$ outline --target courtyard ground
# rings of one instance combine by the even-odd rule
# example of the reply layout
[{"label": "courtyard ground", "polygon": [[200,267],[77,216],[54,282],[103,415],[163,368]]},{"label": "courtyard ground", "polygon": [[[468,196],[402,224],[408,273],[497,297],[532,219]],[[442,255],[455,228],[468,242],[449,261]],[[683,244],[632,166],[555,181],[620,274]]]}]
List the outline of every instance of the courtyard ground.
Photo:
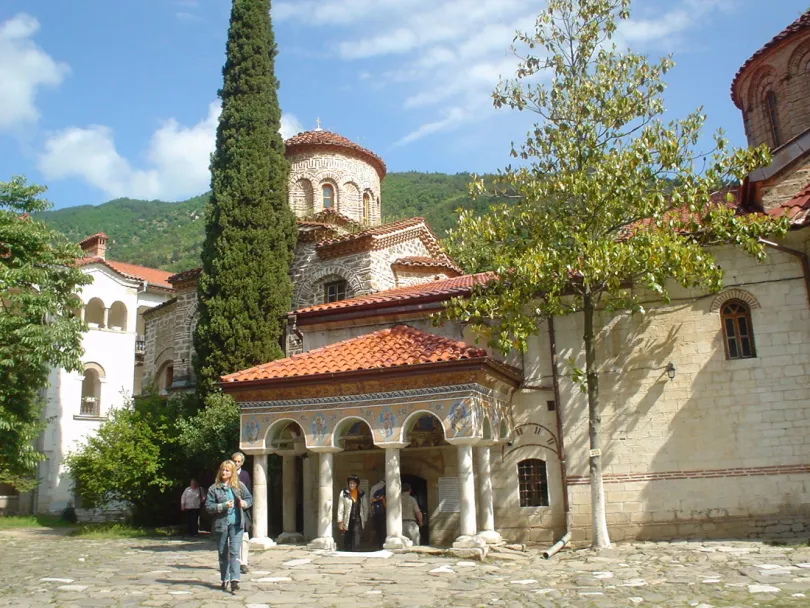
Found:
[{"label": "courtyard ground", "polygon": [[247,607],[260,608],[267,606],[361,608],[366,606],[407,607],[415,606],[591,607],[638,606],[697,607],[810,606],[810,549],[806,546],[784,547],[752,542],[700,542],[620,544],[597,555],[589,550],[564,551],[546,562],[537,552],[492,555],[483,563],[412,553],[383,556],[311,553],[299,547],[278,548],[251,555],[251,573],[242,576],[242,589],[234,596],[220,591],[214,543],[209,539],[197,540],[156,539],[90,540],[67,537],[64,530],[38,529],[0,530],[0,607],[80,606],[165,606],[181,608]]}]

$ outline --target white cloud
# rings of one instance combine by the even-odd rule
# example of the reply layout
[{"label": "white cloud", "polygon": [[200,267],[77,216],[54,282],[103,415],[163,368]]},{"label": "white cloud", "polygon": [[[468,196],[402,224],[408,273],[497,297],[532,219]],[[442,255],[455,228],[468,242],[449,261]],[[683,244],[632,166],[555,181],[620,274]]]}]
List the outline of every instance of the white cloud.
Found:
[{"label": "white cloud", "polygon": [[[345,60],[360,63],[360,79],[379,89],[393,83],[406,91],[401,93],[403,109],[422,115],[423,123],[398,141],[396,145],[404,145],[433,134],[457,128],[469,122],[483,120],[492,113],[491,94],[500,77],[511,78],[518,60],[508,51],[516,31],[533,31],[536,17],[544,4],[518,0],[376,0],[373,11],[366,0],[287,0],[274,3],[273,16],[276,21],[292,21],[306,27],[319,27],[328,49]],[[686,32],[704,23],[713,11],[732,9],[740,0],[647,0],[637,3],[638,13],[631,21],[622,23],[616,41],[642,51],[666,45],[670,50]],[[371,66],[379,66],[379,58],[386,58],[384,70],[378,74],[371,73]]]},{"label": "white cloud", "polygon": [[36,97],[41,87],[57,87],[69,72],[69,66],[54,59],[33,42],[32,38],[40,28],[39,22],[33,17],[25,13],[21,13],[0,24],[0,130],[12,130],[37,121],[39,117],[39,112],[36,106]]},{"label": "white cloud", "polygon": [[[146,168],[136,168],[117,151],[112,131],[106,126],[94,125],[84,128],[70,127],[55,134],[46,140],[44,152],[38,158],[38,168],[48,180],[78,178],[113,197],[126,197],[150,199],[179,200],[201,193],[208,189],[210,181],[209,162],[214,146],[220,107],[219,103],[211,103],[207,116],[191,127],[181,125],[174,119],[167,120],[152,134],[146,154]],[[293,115],[282,115],[282,136],[300,129],[300,123]]]},{"label": "white cloud", "polygon": [[282,115],[281,122],[280,132],[283,138],[287,139],[305,130],[303,126],[296,116],[286,113]]}]

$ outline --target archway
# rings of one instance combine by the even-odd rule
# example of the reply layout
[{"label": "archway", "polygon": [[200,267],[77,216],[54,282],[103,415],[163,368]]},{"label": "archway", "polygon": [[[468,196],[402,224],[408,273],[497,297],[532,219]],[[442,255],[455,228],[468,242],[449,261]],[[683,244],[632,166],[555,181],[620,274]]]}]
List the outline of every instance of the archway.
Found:
[{"label": "archway", "polygon": [[117,301],[112,304],[109,313],[109,328],[118,331],[127,331],[127,308],[122,302]]},{"label": "archway", "polygon": [[92,298],[85,306],[85,322],[92,328],[99,328],[104,327],[104,320],[105,306],[102,300],[98,298]]},{"label": "archway", "polygon": [[[420,526],[420,545],[429,545],[430,541],[430,527],[429,523],[430,511],[428,507],[429,503],[428,488],[427,480],[420,476],[403,474],[401,478],[403,484],[409,484],[411,488],[411,494],[416,500],[422,515],[422,526]],[[402,517],[409,518],[406,512]]]},{"label": "archway", "polygon": [[99,417],[101,412],[101,380],[104,376],[104,370],[99,365],[92,363],[88,363],[85,367],[82,383],[81,400],[79,414],[80,416]]}]

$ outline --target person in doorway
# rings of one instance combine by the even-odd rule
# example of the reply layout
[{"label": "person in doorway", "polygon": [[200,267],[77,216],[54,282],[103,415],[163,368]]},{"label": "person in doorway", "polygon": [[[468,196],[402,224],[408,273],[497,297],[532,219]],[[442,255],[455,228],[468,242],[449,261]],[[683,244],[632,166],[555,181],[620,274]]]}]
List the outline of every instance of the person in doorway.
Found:
[{"label": "person in doorway", "polygon": [[403,534],[412,541],[414,545],[420,545],[420,529],[423,520],[421,510],[416,499],[412,494],[412,489],[409,483],[402,483],[402,510]]},{"label": "person in doorway", "polygon": [[[249,541],[252,530],[250,526],[246,526],[243,536],[239,557],[240,569],[241,573],[247,573],[249,570]],[[238,480],[242,483],[252,492],[252,488],[251,479],[248,471],[242,468],[245,460],[244,454],[240,452],[235,452],[230,459],[235,463],[237,470]]]},{"label": "person in doorway", "polygon": [[197,536],[199,532],[199,517],[201,506],[205,503],[205,498],[202,489],[194,478],[191,478],[189,486],[184,491],[181,497],[181,511],[185,512],[187,523],[187,529],[189,536]]},{"label": "person in doorway", "polygon": [[366,523],[368,515],[368,500],[363,490],[359,488],[359,478],[355,475],[350,475],[347,480],[347,488],[342,491],[338,503],[338,512],[337,516],[339,529],[344,532],[344,551],[358,551],[360,547],[360,537]]},{"label": "person in doorway", "polygon": [[217,541],[222,591],[227,590],[229,585],[232,594],[239,590],[240,570],[238,558],[246,519],[245,513],[252,505],[252,496],[249,490],[238,478],[236,466],[232,460],[225,460],[220,466],[217,472],[215,484],[209,488],[206,500],[206,511],[214,516],[213,532],[218,535]]},{"label": "person in doorway", "polygon": [[386,484],[385,480],[381,480],[371,488],[370,493],[371,497],[370,499],[371,513],[375,534],[375,542],[378,548],[382,549],[386,539],[387,533],[386,506]]}]

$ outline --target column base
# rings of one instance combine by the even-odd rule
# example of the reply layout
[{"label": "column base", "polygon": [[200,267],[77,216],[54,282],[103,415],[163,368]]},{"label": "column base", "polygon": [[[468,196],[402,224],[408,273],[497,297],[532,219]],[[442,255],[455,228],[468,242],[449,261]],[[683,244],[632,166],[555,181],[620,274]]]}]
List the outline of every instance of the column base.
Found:
[{"label": "column base", "polygon": [[264,551],[277,545],[271,538],[265,537],[255,537],[249,539],[248,543],[252,551]]},{"label": "column base", "polygon": [[308,550],[322,550],[332,552],[336,552],[336,544],[334,538],[330,537],[319,537],[314,539],[306,545]]},{"label": "column base", "polygon": [[455,540],[452,546],[447,553],[457,558],[483,560],[486,556],[488,552],[488,547],[486,542],[477,536],[462,535]]},{"label": "column base", "polygon": [[388,536],[383,544],[383,548],[387,550],[393,550],[409,548],[414,545],[410,539],[403,536]]},{"label": "column base", "polygon": [[305,541],[303,535],[297,532],[284,532],[276,538],[276,543],[281,544],[301,544]]},{"label": "column base", "polygon": [[493,530],[486,530],[478,533],[476,536],[485,542],[486,544],[491,545],[497,544],[501,542],[502,538],[500,534]]}]

